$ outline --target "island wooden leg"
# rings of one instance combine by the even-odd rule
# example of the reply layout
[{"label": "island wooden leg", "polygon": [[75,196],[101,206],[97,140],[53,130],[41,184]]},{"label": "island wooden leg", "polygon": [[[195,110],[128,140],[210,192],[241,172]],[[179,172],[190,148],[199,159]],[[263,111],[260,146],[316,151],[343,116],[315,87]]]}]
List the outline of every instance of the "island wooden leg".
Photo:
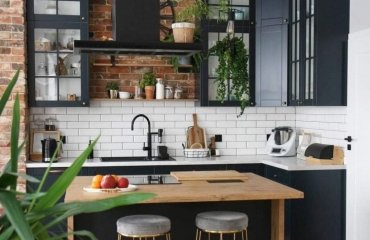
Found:
[{"label": "island wooden leg", "polygon": [[284,199],[280,199],[278,200],[272,200],[271,207],[271,239],[274,240],[284,240]]},{"label": "island wooden leg", "polygon": [[[72,233],[74,228],[73,227],[74,223],[73,222],[73,216],[69,216],[71,217],[68,217],[67,222],[67,231],[68,233]],[[74,238],[73,234],[69,235],[68,236],[68,240],[74,240]]]}]

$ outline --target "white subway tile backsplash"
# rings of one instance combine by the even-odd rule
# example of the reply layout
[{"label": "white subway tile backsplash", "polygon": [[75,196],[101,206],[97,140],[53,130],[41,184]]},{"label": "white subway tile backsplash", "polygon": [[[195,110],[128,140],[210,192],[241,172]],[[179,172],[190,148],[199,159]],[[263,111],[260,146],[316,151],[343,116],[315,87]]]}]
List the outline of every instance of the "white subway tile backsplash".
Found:
[{"label": "white subway tile backsplash", "polygon": [[100,122],[101,118],[101,115],[96,115],[90,114],[88,115],[79,115],[79,121],[88,121],[92,122],[92,121],[96,122]]},{"label": "white subway tile backsplash", "polygon": [[96,129],[90,128],[88,129],[79,129],[79,136],[97,136],[101,133],[101,129]]},{"label": "white subway tile backsplash", "polygon": [[67,124],[67,128],[83,129],[88,129],[90,128],[89,123],[90,122],[81,122],[75,121],[77,122],[68,122]]},{"label": "white subway tile backsplash", "polygon": [[274,107],[260,107],[262,108],[257,108],[257,113],[276,113],[276,108]]},{"label": "white subway tile backsplash", "polygon": [[266,117],[267,115],[267,120],[285,120],[285,114],[267,114]]},{"label": "white subway tile backsplash", "polygon": [[111,114],[109,115],[101,115],[101,120],[102,122],[106,121],[111,122],[122,121],[122,115]]},{"label": "white subway tile backsplash", "polygon": [[61,107],[59,108],[45,108],[45,114],[66,114],[66,112],[67,112],[65,107]]},{"label": "white subway tile backsplash", "polygon": [[[79,121],[78,119],[78,115],[66,114],[68,115],[55,115],[55,118],[57,121],[64,122],[62,121],[67,122],[75,122]],[[44,117],[48,118],[47,115],[44,115]]]},{"label": "white subway tile backsplash", "polygon": [[247,117],[247,120],[254,121],[262,120],[266,120],[266,114],[249,114],[245,117]]},{"label": "white subway tile backsplash", "polygon": [[78,107],[74,108],[67,108],[67,112],[68,116],[70,114],[74,115],[72,114],[89,114],[89,108],[83,107]]},{"label": "white subway tile backsplash", "polygon": [[89,113],[92,114],[111,114],[111,108],[107,107],[90,107],[89,109]]},{"label": "white subway tile backsplash", "polygon": [[[208,144],[211,136],[222,133],[223,141],[216,143],[217,148],[222,150],[221,155],[242,155],[265,154],[266,136],[275,126],[289,126],[296,127],[298,132],[304,131],[314,133],[314,141],[345,146],[343,139],[346,133],[346,107],[271,107],[265,108],[247,107],[243,116],[237,117],[240,111],[239,107],[197,107],[193,101],[130,101],[92,100],[89,108],[31,108],[30,123],[31,128],[36,128],[35,122],[37,119],[44,120],[50,117],[58,119],[56,125],[63,135],[67,135],[67,142],[64,146],[63,156],[70,157],[77,157],[87,145],[89,140],[101,135],[94,152],[94,156],[130,156],[134,155],[145,156],[147,152],[142,151],[143,142],[146,142],[148,127],[143,118],[138,118],[134,125],[135,129],[131,132],[131,121],[137,114],[142,113],[147,115],[151,121],[152,131],[164,128],[163,145],[168,146],[170,154],[178,156],[184,156],[181,144],[186,142],[186,130],[193,125],[192,113],[198,113],[198,124],[206,130]],[[158,144],[158,138],[153,136],[153,153]]]}]

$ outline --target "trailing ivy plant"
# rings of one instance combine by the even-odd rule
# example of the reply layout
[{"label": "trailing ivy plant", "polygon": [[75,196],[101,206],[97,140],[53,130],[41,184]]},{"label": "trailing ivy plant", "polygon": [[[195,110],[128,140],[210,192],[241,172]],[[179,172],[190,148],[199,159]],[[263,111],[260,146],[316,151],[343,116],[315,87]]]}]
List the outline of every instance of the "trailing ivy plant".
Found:
[{"label": "trailing ivy plant", "polygon": [[[66,232],[58,234],[52,234],[50,228],[63,225],[63,221],[69,217],[84,213],[91,213],[108,210],[114,207],[137,203],[155,196],[150,193],[133,193],[95,201],[83,202],[58,203],[58,200],[62,197],[74,178],[79,172],[98,139],[88,146],[73,162],[70,167],[65,170],[47,191],[42,191],[44,185],[51,168],[52,163],[55,159],[57,150],[54,155],[41,180],[35,178],[18,172],[18,161],[19,155],[23,148],[24,142],[19,145],[20,119],[20,104],[18,95],[16,95],[13,105],[10,144],[10,159],[0,173],[0,204],[4,209],[4,215],[0,216],[0,239],[20,240],[49,239],[58,240],[67,238],[69,234],[85,237],[89,239],[97,239],[91,232],[85,231]],[[17,72],[2,95],[0,101],[0,116],[3,111],[19,76],[19,70]],[[29,182],[38,183],[37,189],[33,192],[18,192],[16,187],[18,178],[22,178]]]},{"label": "trailing ivy plant", "polygon": [[236,100],[240,101],[240,105],[241,111],[239,115],[240,117],[244,112],[245,108],[250,104],[249,99],[249,92],[248,55],[245,45],[241,37],[236,37],[229,34],[224,39],[217,41],[213,47],[209,49],[209,55],[213,55],[218,57],[218,61],[219,63],[216,69],[216,78],[214,82],[217,86],[217,98],[222,104],[227,96],[234,95]]}]

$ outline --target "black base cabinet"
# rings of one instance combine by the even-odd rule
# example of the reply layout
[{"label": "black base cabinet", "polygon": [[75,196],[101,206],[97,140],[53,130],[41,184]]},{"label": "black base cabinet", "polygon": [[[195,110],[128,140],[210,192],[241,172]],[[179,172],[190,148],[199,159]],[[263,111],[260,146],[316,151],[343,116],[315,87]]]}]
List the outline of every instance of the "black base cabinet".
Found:
[{"label": "black base cabinet", "polygon": [[346,216],[346,201],[346,170],[328,170],[306,171],[286,171],[272,167],[266,165],[265,170],[265,177],[294,188],[304,192],[304,199],[294,200],[288,201],[286,207],[286,233],[291,235],[285,239],[296,240],[345,240]]}]

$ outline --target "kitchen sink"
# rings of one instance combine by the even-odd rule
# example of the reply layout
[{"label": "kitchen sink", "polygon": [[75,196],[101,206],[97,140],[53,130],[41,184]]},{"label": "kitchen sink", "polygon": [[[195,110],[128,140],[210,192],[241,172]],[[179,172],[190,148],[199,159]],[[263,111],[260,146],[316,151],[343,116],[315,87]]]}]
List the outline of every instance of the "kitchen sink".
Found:
[{"label": "kitchen sink", "polygon": [[152,157],[154,158],[149,159],[145,156],[139,156],[137,157],[102,157],[100,158],[102,162],[114,162],[121,161],[119,162],[137,161],[175,161],[175,159],[171,157],[170,157],[167,159],[161,159],[157,157]]}]

